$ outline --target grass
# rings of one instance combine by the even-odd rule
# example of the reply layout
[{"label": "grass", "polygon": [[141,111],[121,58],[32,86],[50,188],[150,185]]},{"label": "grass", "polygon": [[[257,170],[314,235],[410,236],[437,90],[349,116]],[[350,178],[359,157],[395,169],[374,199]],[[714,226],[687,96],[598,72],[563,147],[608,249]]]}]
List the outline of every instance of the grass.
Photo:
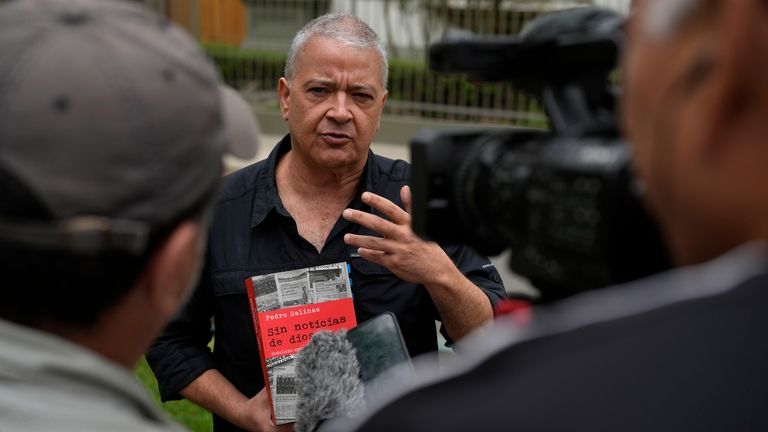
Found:
[{"label": "grass", "polygon": [[189,401],[185,400],[162,403],[159,395],[157,381],[143,356],[135,370],[135,374],[149,391],[157,402],[170,416],[193,432],[207,432],[212,431],[212,421],[210,412]]}]

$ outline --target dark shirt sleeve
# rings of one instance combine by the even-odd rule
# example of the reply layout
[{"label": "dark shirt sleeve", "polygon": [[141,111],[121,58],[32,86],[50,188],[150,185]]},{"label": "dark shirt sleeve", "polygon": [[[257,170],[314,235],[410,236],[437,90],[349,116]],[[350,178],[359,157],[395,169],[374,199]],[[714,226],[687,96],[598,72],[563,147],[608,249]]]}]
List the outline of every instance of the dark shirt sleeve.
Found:
[{"label": "dark shirt sleeve", "polygon": [[207,370],[217,368],[209,346],[212,336],[212,324],[211,319],[213,315],[212,281],[209,266],[210,261],[206,255],[206,264],[199,283],[185,305],[169,323],[162,334],[158,337],[147,353],[146,358],[157,379],[162,401],[181,399],[180,391]]},{"label": "dark shirt sleeve", "polygon": [[457,245],[444,248],[448,254],[462,273],[488,296],[492,307],[495,307],[498,302],[507,297],[503,282],[497,270],[487,257],[482,256],[466,245]]},{"label": "dark shirt sleeve", "polygon": [[[450,257],[461,272],[488,297],[492,308],[493,308],[503,299],[507,298],[507,296],[503,282],[497,270],[487,257],[482,256],[471,248],[465,245],[451,245],[443,247],[446,253]],[[445,338],[448,346],[452,346],[452,341],[448,335],[444,325],[442,325],[440,331]],[[439,321],[443,321],[439,315],[435,319]]]}]

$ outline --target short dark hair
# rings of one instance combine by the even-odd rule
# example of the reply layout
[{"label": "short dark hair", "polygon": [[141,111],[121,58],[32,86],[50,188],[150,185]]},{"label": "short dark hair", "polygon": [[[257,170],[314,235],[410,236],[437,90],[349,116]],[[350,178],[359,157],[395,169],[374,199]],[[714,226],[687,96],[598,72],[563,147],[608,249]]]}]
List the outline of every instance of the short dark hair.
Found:
[{"label": "short dark hair", "polygon": [[[93,325],[107,309],[117,304],[133,287],[152,255],[180,223],[187,220],[199,218],[209,206],[217,187],[172,221],[152,230],[146,249],[140,256],[122,252],[110,252],[95,254],[76,254],[68,251],[46,250],[0,241],[0,274],[3,281],[0,290],[0,318],[31,327],[37,327],[43,323],[63,324],[83,328]],[[54,219],[44,204],[29,190],[0,167],[0,217],[21,221],[50,221]]]}]

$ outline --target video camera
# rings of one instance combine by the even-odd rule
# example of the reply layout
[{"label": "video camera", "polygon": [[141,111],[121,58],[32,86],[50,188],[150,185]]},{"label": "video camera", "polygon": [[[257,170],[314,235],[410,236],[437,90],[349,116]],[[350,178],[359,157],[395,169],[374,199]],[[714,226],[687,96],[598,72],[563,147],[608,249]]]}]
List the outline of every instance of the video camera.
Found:
[{"label": "video camera", "polygon": [[529,129],[501,130],[423,130],[411,140],[413,203],[413,227],[419,235],[441,243],[467,243],[483,254],[496,255],[511,247],[510,269],[527,278],[541,293],[540,301],[547,302],[578,292],[634,279],[669,268],[669,259],[655,223],[650,219],[640,200],[640,191],[630,169],[631,149],[619,134],[615,103],[618,91],[611,79],[621,50],[623,17],[607,9],[584,7],[539,17],[528,24],[519,37],[452,38],[430,46],[430,68],[442,72],[461,72],[478,81],[508,81],[542,101],[552,131]]}]

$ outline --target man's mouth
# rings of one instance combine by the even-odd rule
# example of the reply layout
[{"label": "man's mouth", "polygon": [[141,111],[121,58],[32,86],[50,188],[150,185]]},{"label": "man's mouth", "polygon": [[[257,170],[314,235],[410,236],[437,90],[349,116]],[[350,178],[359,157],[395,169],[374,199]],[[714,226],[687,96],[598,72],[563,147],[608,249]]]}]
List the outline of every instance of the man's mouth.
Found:
[{"label": "man's mouth", "polygon": [[327,143],[332,144],[344,144],[353,140],[352,136],[348,134],[343,132],[328,131],[326,132],[321,132],[320,135]]}]

